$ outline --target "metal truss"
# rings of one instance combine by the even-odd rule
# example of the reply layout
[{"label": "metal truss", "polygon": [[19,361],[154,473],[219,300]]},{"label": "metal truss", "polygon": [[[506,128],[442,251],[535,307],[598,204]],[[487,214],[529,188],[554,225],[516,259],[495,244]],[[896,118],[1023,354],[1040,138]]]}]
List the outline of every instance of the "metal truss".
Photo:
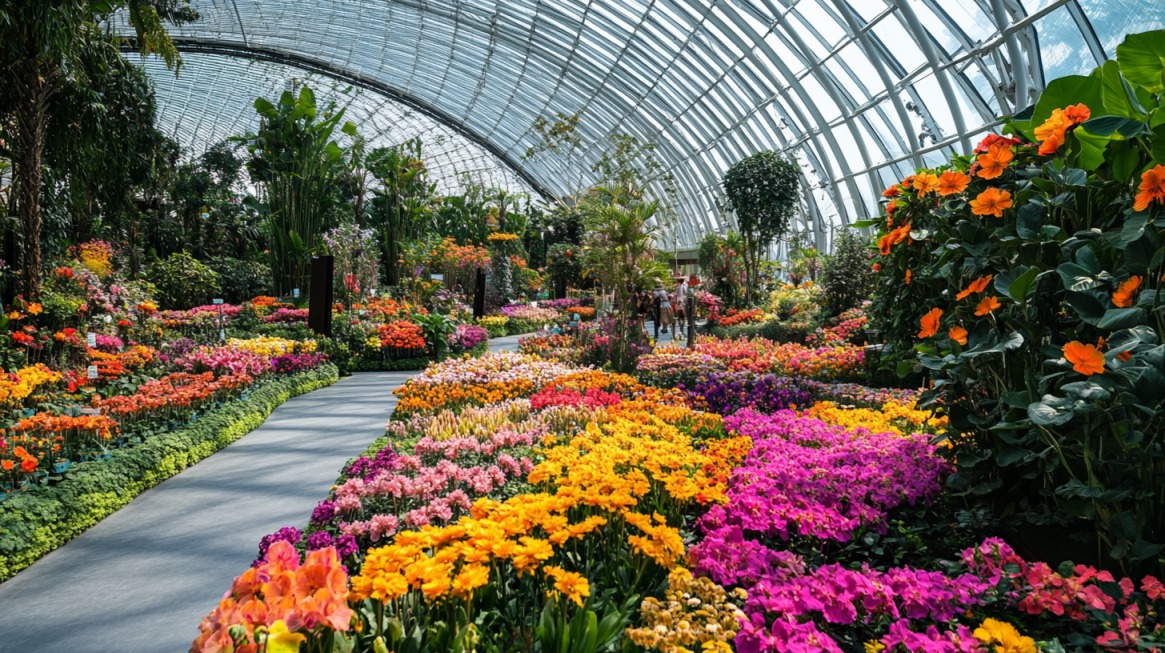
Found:
[{"label": "metal truss", "polygon": [[[590,170],[613,133],[625,133],[654,144],[679,193],[678,218],[664,241],[682,248],[694,246],[705,233],[729,230],[732,220],[717,208],[722,174],[739,159],[766,148],[782,152],[802,165],[805,198],[795,227],[826,249],[835,230],[873,213],[879,190],[917,168],[969,150],[979,135],[998,125],[998,118],[1030,105],[1050,77],[1086,71],[1110,57],[1121,33],[1165,26],[1165,6],[1154,0],[970,0],[958,3],[918,0],[192,0],[204,19],[175,32],[188,63],[176,81],[155,70],[164,115],[171,115],[175,133],[197,141],[224,135],[250,118],[235,99],[263,94],[279,76],[310,75],[360,89],[362,115],[391,134],[411,133],[447,143],[439,169],[456,178],[465,168],[544,196],[567,196],[594,177]],[[579,111],[583,145],[568,156],[522,156],[539,138],[531,128],[537,117]]]}]

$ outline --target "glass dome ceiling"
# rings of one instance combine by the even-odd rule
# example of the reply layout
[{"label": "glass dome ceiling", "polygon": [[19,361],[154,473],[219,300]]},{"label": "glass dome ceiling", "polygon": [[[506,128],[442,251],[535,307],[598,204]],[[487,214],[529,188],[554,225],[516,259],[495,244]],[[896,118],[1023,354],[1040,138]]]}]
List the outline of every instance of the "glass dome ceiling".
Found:
[{"label": "glass dome ceiling", "polygon": [[[176,82],[155,69],[163,115],[188,142],[238,132],[252,120],[251,98],[281,90],[280,76],[255,61],[273,63],[334,80],[334,88],[360,87],[362,114],[387,129],[423,117],[434,123],[419,128],[433,157],[439,149],[424,133],[459,135],[440,156],[474,169],[512,168],[495,174],[552,195],[573,193],[613,133],[623,132],[655,145],[679,192],[678,219],[667,243],[691,247],[705,233],[730,228],[731,218],[718,211],[721,175],[736,160],[762,149],[782,151],[802,165],[805,194],[798,226],[821,247],[827,247],[834,229],[873,213],[879,190],[919,166],[970,150],[980,135],[998,124],[996,116],[1027,107],[1050,78],[1088,71],[1111,55],[1125,33],[1165,27],[1165,2],[1145,0],[697,0],[191,0],[203,19],[172,31],[187,64]],[[521,156],[540,139],[532,126],[536,117],[578,112],[583,149],[570,158],[544,153],[524,161]]]}]

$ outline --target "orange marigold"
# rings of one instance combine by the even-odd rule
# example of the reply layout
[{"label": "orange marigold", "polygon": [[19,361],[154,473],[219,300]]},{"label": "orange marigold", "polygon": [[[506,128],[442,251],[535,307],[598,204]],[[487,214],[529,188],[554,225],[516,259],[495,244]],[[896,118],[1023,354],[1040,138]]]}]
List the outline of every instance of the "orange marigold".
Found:
[{"label": "orange marigold", "polygon": [[962,193],[967,187],[972,179],[969,176],[963,173],[955,171],[945,171],[939,178],[937,192],[940,196],[947,196]]},{"label": "orange marigold", "polygon": [[1127,308],[1133,305],[1136,293],[1142,282],[1142,276],[1131,276],[1130,278],[1120,283],[1117,289],[1112,296],[1112,300],[1115,306],[1123,308]]},{"label": "orange marigold", "polygon": [[1091,110],[1084,104],[1077,104],[1060,109],[1055,109],[1045,122],[1035,129],[1035,137],[1042,142],[1037,154],[1041,155],[1048,155],[1055,154],[1064,143],[1068,129],[1089,119]]},{"label": "orange marigold", "polygon": [[975,215],[993,215],[997,218],[1001,218],[1003,211],[1011,207],[1013,203],[1011,198],[1011,194],[1007,191],[996,188],[987,188],[969,203]]},{"label": "orange marigold", "polygon": [[961,300],[973,294],[983,292],[992,279],[994,275],[986,275],[975,280],[965,289],[959,293],[956,298],[957,300]]},{"label": "orange marigold", "polygon": [[1104,370],[1105,360],[1103,353],[1094,345],[1082,343],[1078,341],[1073,341],[1064,345],[1063,350],[1064,357],[1073,364],[1073,369],[1083,375],[1102,374]]},{"label": "orange marigold", "polygon": [[930,311],[920,318],[920,322],[921,330],[918,335],[919,338],[928,338],[933,336],[937,333],[943,313],[942,310],[936,307],[931,309]]},{"label": "orange marigold", "polygon": [[996,296],[987,296],[982,299],[976,307],[974,314],[977,316],[984,316],[1001,307],[1001,305]]},{"label": "orange marigold", "polygon": [[937,190],[939,186],[939,179],[937,175],[927,172],[924,172],[916,174],[911,185],[916,190],[919,197],[924,196],[929,193]]},{"label": "orange marigold", "polygon": [[987,152],[978,156],[977,160],[980,167],[978,176],[983,179],[993,179],[999,177],[1007,167],[1013,159],[1014,155],[1010,146],[1005,144],[996,144],[990,146]]},{"label": "orange marigold", "polygon": [[951,340],[965,346],[968,340],[968,333],[966,329],[960,326],[953,326],[948,330],[948,335]]},{"label": "orange marigold", "polygon": [[1135,198],[1134,210],[1139,211],[1146,210],[1151,202],[1165,203],[1165,165],[1159,164],[1143,173],[1139,191]]}]

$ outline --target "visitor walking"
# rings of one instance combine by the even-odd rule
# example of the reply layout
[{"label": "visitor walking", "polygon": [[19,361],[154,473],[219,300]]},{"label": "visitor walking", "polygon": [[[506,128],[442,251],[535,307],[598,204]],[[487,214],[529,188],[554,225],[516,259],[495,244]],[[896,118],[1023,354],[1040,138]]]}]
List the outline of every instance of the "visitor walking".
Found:
[{"label": "visitor walking", "polygon": [[659,304],[658,322],[658,326],[665,334],[672,330],[674,319],[674,311],[671,299],[671,295],[666,291],[661,281],[653,292],[654,297]]},{"label": "visitor walking", "polygon": [[[685,280],[681,278],[676,288],[672,297],[675,308],[674,310],[676,317],[676,326],[681,337],[684,335],[684,329],[687,316],[686,303],[687,305],[687,294],[688,286]],[[675,337],[675,332],[673,329],[673,340]]]}]

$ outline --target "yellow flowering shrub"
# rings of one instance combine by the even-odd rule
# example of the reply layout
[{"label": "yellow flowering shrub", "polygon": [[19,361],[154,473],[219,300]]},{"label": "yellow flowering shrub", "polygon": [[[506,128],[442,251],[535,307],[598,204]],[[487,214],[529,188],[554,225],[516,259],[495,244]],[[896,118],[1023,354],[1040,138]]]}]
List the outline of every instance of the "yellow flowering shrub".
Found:
[{"label": "yellow flowering shrub", "polygon": [[844,427],[849,429],[863,427],[873,432],[890,432],[901,435],[921,432],[932,433],[943,433],[948,425],[949,418],[936,416],[933,411],[916,408],[914,402],[889,401],[879,409],[849,407],[826,401],[815,404],[803,413],[806,416]]},{"label": "yellow flowering shrub", "polygon": [[16,373],[6,374],[0,374],[0,407],[9,408],[17,406],[36,391],[43,386],[59,382],[62,378],[60,373],[52,370],[40,363],[20,369]]},{"label": "yellow flowering shrub", "polygon": [[231,338],[226,343],[228,347],[245,350],[261,356],[272,357],[292,353],[311,353],[317,350],[318,344],[315,340],[298,341],[268,336],[260,336],[248,339]]}]

